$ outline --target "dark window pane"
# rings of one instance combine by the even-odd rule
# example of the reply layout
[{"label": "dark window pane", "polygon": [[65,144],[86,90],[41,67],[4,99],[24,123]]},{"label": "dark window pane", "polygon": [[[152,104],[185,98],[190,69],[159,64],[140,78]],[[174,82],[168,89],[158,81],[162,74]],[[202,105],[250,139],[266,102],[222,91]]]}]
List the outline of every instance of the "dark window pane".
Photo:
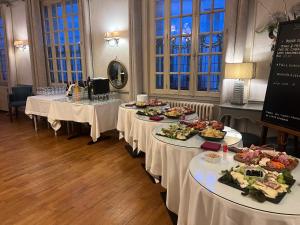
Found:
[{"label": "dark window pane", "polygon": [[47,18],[48,18],[48,7],[46,6],[44,6],[44,17]]},{"label": "dark window pane", "polygon": [[164,58],[162,57],[156,57],[156,72],[163,72],[164,70]]},{"label": "dark window pane", "polygon": [[77,71],[81,71],[82,70],[81,61],[82,60],[78,59],[76,61]]},{"label": "dark window pane", "polygon": [[73,0],[73,13],[77,14],[78,12],[78,1],[77,0]]},{"label": "dark window pane", "polygon": [[76,82],[76,73],[74,72],[72,72],[72,81],[75,82]]},{"label": "dark window pane", "polygon": [[211,11],[212,4],[212,0],[200,0],[200,11],[203,12]]},{"label": "dark window pane", "polygon": [[56,58],[60,58],[60,53],[59,46],[55,46]]},{"label": "dark window pane", "polygon": [[200,35],[199,38],[199,52],[202,53],[207,53],[211,50],[209,50],[210,44],[210,35]]},{"label": "dark window pane", "polygon": [[183,17],[182,20],[182,35],[191,35],[192,33],[192,17]]},{"label": "dark window pane", "polygon": [[214,9],[218,9],[216,10],[221,9],[225,9],[225,0],[214,0]]},{"label": "dark window pane", "polygon": [[58,30],[58,26],[57,19],[54,18],[53,21],[53,30],[56,31]]},{"label": "dark window pane", "polygon": [[70,56],[72,57],[76,56],[74,54],[74,46],[72,45],[70,45],[69,49],[70,47]]},{"label": "dark window pane", "polygon": [[189,75],[181,74],[180,77],[180,89],[183,90],[189,90],[190,75],[189,77]]},{"label": "dark window pane", "polygon": [[210,32],[210,14],[203,14],[205,15],[200,15],[200,26],[199,28],[200,32]]},{"label": "dark window pane", "polygon": [[178,74],[171,74],[170,77],[170,89],[174,90],[178,90]]},{"label": "dark window pane", "polygon": [[81,81],[82,79],[82,73],[80,71],[78,74],[78,80]]},{"label": "dark window pane", "polygon": [[80,43],[80,34],[79,30],[76,30],[74,31],[75,35],[75,43]]},{"label": "dark window pane", "polygon": [[53,71],[53,64],[52,60],[48,60],[49,66],[49,70]]},{"label": "dark window pane", "polygon": [[72,29],[73,25],[72,24],[72,18],[70,15],[68,18],[67,16],[67,21],[68,29]]},{"label": "dark window pane", "polygon": [[[45,20],[45,32],[50,32],[49,21],[47,20]],[[2,34],[1,35],[2,37]]]},{"label": "dark window pane", "polygon": [[180,43],[180,38],[178,37],[172,37],[170,40],[170,53],[173,54],[177,54],[179,53]]},{"label": "dark window pane", "polygon": [[211,75],[210,78],[210,91],[219,91],[220,77],[220,75]]},{"label": "dark window pane", "polygon": [[157,20],[156,23],[156,36],[163,36],[164,32],[164,20]]},{"label": "dark window pane", "polygon": [[157,39],[156,40],[156,54],[159,54],[157,55],[162,54],[163,54],[163,47],[164,49],[163,43],[163,39],[161,38]]},{"label": "dark window pane", "polygon": [[73,20],[74,28],[78,29],[79,27],[79,21],[78,16],[74,16]]},{"label": "dark window pane", "polygon": [[46,48],[48,49],[48,58],[52,58],[52,48],[50,47]]},{"label": "dark window pane", "polygon": [[64,22],[62,18],[59,18],[58,21],[59,25],[59,29],[62,30],[64,30]]},{"label": "dark window pane", "polygon": [[61,57],[66,57],[65,46],[61,46],[60,49]]},{"label": "dark window pane", "polygon": [[63,71],[67,71],[67,68],[66,59],[62,59],[64,60],[61,60],[62,69]]},{"label": "dark window pane", "polygon": [[209,62],[209,56],[207,55],[203,55],[202,57],[202,55],[198,57],[198,72],[208,72],[209,66],[208,68]]},{"label": "dark window pane", "polygon": [[57,15],[60,17],[62,17],[62,7],[61,3],[58,3],[57,6]]},{"label": "dark window pane", "polygon": [[59,83],[62,83],[62,72],[58,72],[58,79]]},{"label": "dark window pane", "polygon": [[48,34],[50,33],[46,34],[46,44],[49,46],[51,43],[50,34]]},{"label": "dark window pane", "polygon": [[175,16],[180,15],[180,0],[171,0],[171,16]]},{"label": "dark window pane", "polygon": [[74,71],[76,70],[75,65],[75,59],[71,59],[71,70]]},{"label": "dark window pane", "polygon": [[222,55],[212,55],[211,58],[211,72],[221,72],[222,60]]},{"label": "dark window pane", "polygon": [[59,59],[55,60],[57,61],[57,70],[60,71],[61,69],[61,63]]},{"label": "dark window pane", "polygon": [[56,4],[55,4],[53,5],[52,6],[52,17],[56,17],[57,13],[56,12]]},{"label": "dark window pane", "polygon": [[54,41],[56,45],[59,44],[59,37],[58,32],[55,32],[54,35]]},{"label": "dark window pane", "polygon": [[76,47],[76,57],[81,57],[81,55],[80,44],[77,44]]},{"label": "dark window pane", "polygon": [[181,53],[188,54],[191,52],[191,44],[192,40],[191,36],[184,36],[186,37],[182,37],[181,44]]},{"label": "dark window pane", "polygon": [[164,17],[164,0],[156,0],[156,17]]},{"label": "dark window pane", "polygon": [[156,74],[156,89],[163,89],[164,83],[163,75],[161,74]]},{"label": "dark window pane", "polygon": [[190,56],[181,56],[181,60],[180,71],[183,72],[190,72]]},{"label": "dark window pane", "polygon": [[208,75],[198,75],[197,90],[200,91],[207,91],[207,85],[208,79]]},{"label": "dark window pane", "polygon": [[66,4],[66,12],[67,14],[71,14],[72,12],[72,10],[71,1],[67,1]]},{"label": "dark window pane", "polygon": [[67,72],[65,72],[63,73],[64,77],[64,83],[68,83],[68,77]]},{"label": "dark window pane", "polygon": [[50,78],[52,83],[54,83],[55,82],[54,73],[52,72],[50,72]]},{"label": "dark window pane", "polygon": [[64,33],[62,32],[59,33],[60,39],[60,44],[64,44],[65,42],[64,37]]},{"label": "dark window pane", "polygon": [[171,56],[170,59],[170,72],[178,72],[179,69],[178,66],[179,68],[178,63],[178,56]]},{"label": "dark window pane", "polygon": [[213,35],[212,38],[212,52],[222,52],[223,38],[223,34],[215,34],[217,35]]},{"label": "dark window pane", "polygon": [[72,44],[74,43],[73,32],[71,31],[68,32],[69,43]]},{"label": "dark window pane", "polygon": [[222,32],[224,28],[224,12],[218,12],[214,14],[213,19],[213,31],[216,32]]},{"label": "dark window pane", "polygon": [[178,18],[172,18],[170,22],[170,28],[172,37],[174,35],[179,35],[180,33],[180,19]]},{"label": "dark window pane", "polygon": [[192,14],[193,9],[192,5],[193,7],[193,1],[191,0],[182,0],[182,8],[183,6],[182,10],[182,14]]}]

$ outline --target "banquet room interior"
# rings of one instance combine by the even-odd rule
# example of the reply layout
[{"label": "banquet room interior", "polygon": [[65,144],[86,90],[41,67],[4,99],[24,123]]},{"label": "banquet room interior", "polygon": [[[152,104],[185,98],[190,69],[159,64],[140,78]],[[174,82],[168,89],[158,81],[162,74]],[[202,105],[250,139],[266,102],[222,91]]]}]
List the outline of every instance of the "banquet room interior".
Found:
[{"label": "banquet room interior", "polygon": [[7,225],[72,225],[258,225],[300,225],[300,145],[298,139],[300,135],[300,0],[7,0],[0,0],[0,224]]}]

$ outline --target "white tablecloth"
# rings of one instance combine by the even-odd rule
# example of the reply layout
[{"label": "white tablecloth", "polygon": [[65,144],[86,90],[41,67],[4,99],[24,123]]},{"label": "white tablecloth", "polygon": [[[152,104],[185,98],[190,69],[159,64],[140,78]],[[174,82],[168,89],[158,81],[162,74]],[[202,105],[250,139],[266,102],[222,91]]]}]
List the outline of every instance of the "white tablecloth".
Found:
[{"label": "white tablecloth", "polygon": [[64,98],[66,96],[62,95],[52,95],[50,96],[39,95],[35,96],[31,96],[27,98],[26,106],[25,110],[25,114],[30,116],[32,115],[36,115],[40,116],[47,117],[48,115],[50,104],[51,101],[58,99]]},{"label": "white tablecloth", "polygon": [[71,121],[83,123],[89,123],[91,126],[91,131],[90,135],[95,143],[100,136],[100,133],[111,130],[116,129],[118,116],[118,110],[119,106],[122,102],[118,99],[114,99],[108,101],[95,103],[83,102],[70,102],[66,100],[63,101],[61,100],[52,101],[50,105],[48,117],[48,121],[52,127],[55,131],[59,130],[61,126],[60,121]]},{"label": "white tablecloth", "polygon": [[[201,137],[197,135],[186,141],[181,141],[159,136],[155,134],[164,126],[161,126],[156,128],[152,131],[152,135],[149,142],[149,147],[146,154],[146,170],[154,175],[161,176],[161,185],[167,189],[167,195],[166,204],[169,210],[177,214],[179,210],[180,193],[188,166],[193,157],[202,152],[200,146],[204,141]],[[242,139],[241,134],[231,128],[225,127],[225,130],[227,130],[227,134],[225,138],[229,145],[232,145],[242,147]],[[184,147],[185,145],[190,147]]]},{"label": "white tablecloth", "polygon": [[220,171],[224,169],[229,169],[238,163],[233,161],[231,153],[227,153],[227,157],[218,164],[214,164],[203,161],[201,155],[196,156],[190,163],[189,168],[186,174],[183,186],[181,193],[179,214],[178,219],[178,225],[267,225],[300,225],[300,189],[299,185],[300,177],[300,167],[298,166],[292,173],[294,177],[297,181],[291,189],[291,193],[288,193],[279,204],[274,204],[269,202],[259,203],[249,197],[242,196],[241,191],[225,185],[218,182],[217,179],[221,176]]},{"label": "white tablecloth", "polygon": [[132,146],[133,146],[133,139],[131,135],[130,137],[133,121],[135,118],[136,113],[138,110],[138,109],[131,107],[125,107],[126,102],[125,104],[124,102],[121,106],[119,106],[118,116],[117,129],[119,132],[119,137],[120,139],[124,138],[126,142]]}]

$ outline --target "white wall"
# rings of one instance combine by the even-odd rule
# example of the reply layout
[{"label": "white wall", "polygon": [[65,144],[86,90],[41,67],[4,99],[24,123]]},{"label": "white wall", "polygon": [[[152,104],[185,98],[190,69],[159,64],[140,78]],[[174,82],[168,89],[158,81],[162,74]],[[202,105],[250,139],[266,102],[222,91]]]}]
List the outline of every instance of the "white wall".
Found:
[{"label": "white wall", "polygon": [[[11,9],[12,19],[12,23],[13,39],[16,40],[28,40],[26,17],[25,2],[23,1],[17,1],[12,4]],[[15,48],[15,59],[9,59],[11,60],[15,60],[16,66],[16,80],[17,84],[23,84],[32,85],[33,81],[32,80],[32,74],[30,56],[29,49],[23,50]]]},{"label": "white wall", "polygon": [[[90,0],[91,18],[92,47],[93,62],[94,72],[95,76],[102,76],[107,77],[107,69],[109,62],[113,60],[117,57],[117,59],[124,64],[128,72],[130,78],[129,63],[129,47],[128,24],[129,24],[128,17],[129,19],[128,10],[128,0],[115,0],[111,1],[105,0]],[[120,39],[118,47],[112,47],[107,44],[104,39],[104,33],[112,31],[120,31]],[[126,101],[128,98],[129,86],[130,80],[129,80],[126,86],[120,91],[125,93],[121,95]]]}]

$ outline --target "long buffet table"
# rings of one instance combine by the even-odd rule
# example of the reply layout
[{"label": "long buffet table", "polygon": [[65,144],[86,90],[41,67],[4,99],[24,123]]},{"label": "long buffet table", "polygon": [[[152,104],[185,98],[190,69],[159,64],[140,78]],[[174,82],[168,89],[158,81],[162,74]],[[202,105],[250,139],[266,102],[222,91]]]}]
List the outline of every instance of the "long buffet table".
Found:
[{"label": "long buffet table", "polygon": [[[118,115],[118,109],[122,101],[119,99],[114,99],[106,101],[100,102],[94,102],[87,100],[78,101],[74,101],[62,95],[57,95],[47,96],[40,95],[36,96],[32,96],[27,98],[25,113],[30,116],[33,116],[35,120],[36,116],[40,116],[47,117],[48,121],[52,127],[55,131],[59,130],[61,126],[60,121],[70,121],[82,123],[88,123],[91,127],[91,131],[90,135],[94,142],[100,137],[101,133],[106,131],[115,129],[117,125]],[[35,121],[35,128],[36,127],[36,119]]]},{"label": "long buffet table", "polygon": [[288,193],[279,204],[275,204],[268,202],[260,203],[248,197],[242,196],[241,191],[220,183],[219,184],[218,179],[221,175],[221,171],[228,169],[238,164],[233,158],[234,153],[225,153],[221,162],[215,164],[206,162],[201,154],[198,155],[191,160],[188,171],[186,173],[180,199],[180,205],[178,221],[178,225],[231,225],[296,225],[300,224],[300,167],[298,166],[292,173],[297,182],[291,187],[291,193]]}]

